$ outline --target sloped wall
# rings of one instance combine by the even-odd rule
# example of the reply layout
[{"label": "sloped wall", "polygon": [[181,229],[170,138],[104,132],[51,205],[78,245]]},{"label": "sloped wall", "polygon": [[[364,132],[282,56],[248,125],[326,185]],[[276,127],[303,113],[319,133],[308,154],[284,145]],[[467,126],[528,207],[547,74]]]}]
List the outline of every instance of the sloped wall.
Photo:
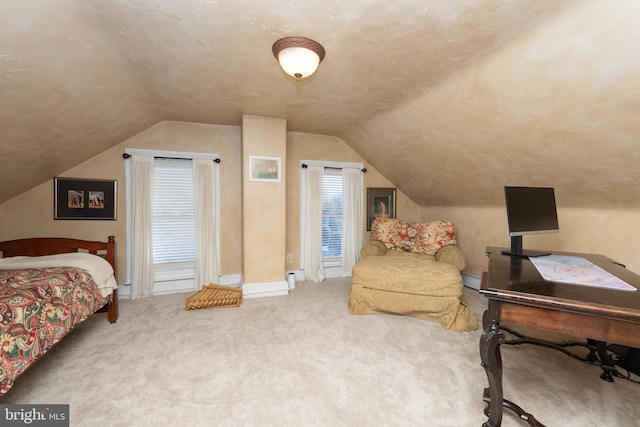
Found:
[{"label": "sloped wall", "polygon": [[[640,247],[637,243],[640,238],[640,230],[637,226],[638,214],[636,210],[614,209],[585,209],[562,207],[562,199],[557,199],[560,233],[523,236],[523,248],[528,249],[540,249],[573,252],[581,252],[602,254],[616,261],[626,265],[628,269],[640,274]],[[422,207],[421,220],[426,221],[436,219],[450,219],[456,226],[459,246],[469,262],[465,272],[478,277],[486,270],[487,262],[484,249],[488,246],[502,246],[509,247],[510,243],[507,226],[506,212],[504,207]]]}]

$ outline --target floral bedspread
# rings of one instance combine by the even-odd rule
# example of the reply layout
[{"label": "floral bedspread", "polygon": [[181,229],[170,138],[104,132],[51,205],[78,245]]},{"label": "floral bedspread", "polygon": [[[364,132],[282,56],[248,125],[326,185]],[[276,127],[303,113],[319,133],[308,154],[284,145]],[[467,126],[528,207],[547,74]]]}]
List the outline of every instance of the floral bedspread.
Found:
[{"label": "floral bedspread", "polygon": [[53,267],[40,269],[0,270],[0,395],[6,393],[12,386],[16,378],[32,363],[44,354],[77,325],[107,303],[109,298],[102,297],[100,292],[89,273],[83,269],[64,267]]}]

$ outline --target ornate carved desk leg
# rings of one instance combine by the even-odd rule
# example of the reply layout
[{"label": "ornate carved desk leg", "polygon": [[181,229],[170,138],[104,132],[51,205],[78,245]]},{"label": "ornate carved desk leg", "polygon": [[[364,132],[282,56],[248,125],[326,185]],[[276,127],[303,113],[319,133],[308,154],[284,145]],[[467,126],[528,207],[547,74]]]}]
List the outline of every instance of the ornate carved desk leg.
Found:
[{"label": "ornate carved desk leg", "polygon": [[526,421],[531,427],[546,427],[532,415],[526,412],[519,406],[508,400],[504,399],[502,384],[502,375],[503,373],[500,346],[505,342],[505,336],[500,330],[500,302],[489,299],[489,309],[483,313],[483,324],[484,330],[480,339],[480,353],[482,365],[486,372],[489,384],[489,387],[484,389],[483,399],[488,405],[484,413],[490,418],[483,425],[483,427],[500,427],[504,408],[508,409],[515,413],[520,419]]},{"label": "ornate carved desk leg", "polygon": [[502,363],[499,345],[504,341],[505,337],[500,331],[499,324],[499,303],[489,300],[489,310],[485,311],[483,318],[483,324],[484,330],[481,336],[479,346],[482,365],[486,372],[489,384],[489,388],[485,389],[483,399],[488,402],[488,409],[484,412],[490,418],[483,425],[483,427],[500,427],[503,413]]}]

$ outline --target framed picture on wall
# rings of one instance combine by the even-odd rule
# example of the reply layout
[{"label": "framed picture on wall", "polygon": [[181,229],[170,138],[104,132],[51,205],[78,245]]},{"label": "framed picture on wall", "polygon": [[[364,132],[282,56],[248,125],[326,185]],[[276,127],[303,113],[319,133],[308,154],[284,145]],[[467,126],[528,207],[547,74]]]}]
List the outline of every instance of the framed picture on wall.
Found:
[{"label": "framed picture on wall", "polygon": [[249,181],[276,182],[281,182],[281,157],[249,156]]},{"label": "framed picture on wall", "polygon": [[74,219],[87,220],[116,220],[116,197],[117,181],[113,180],[103,180],[68,178],[62,178],[56,177],[54,180],[54,220]]},{"label": "framed picture on wall", "polygon": [[373,220],[377,217],[390,218],[396,218],[396,188],[367,188],[367,231],[370,231]]}]

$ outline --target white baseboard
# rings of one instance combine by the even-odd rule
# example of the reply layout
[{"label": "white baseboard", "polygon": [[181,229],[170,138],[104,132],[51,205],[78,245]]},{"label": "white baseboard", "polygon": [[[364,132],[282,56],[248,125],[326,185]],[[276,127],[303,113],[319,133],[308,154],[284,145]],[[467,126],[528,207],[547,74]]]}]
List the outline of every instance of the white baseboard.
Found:
[{"label": "white baseboard", "polygon": [[[466,273],[461,273],[463,280],[464,286],[474,289],[479,290],[480,286],[480,278]],[[330,267],[325,269],[325,274],[326,278],[334,278],[341,277],[341,269],[338,267]],[[294,273],[297,281],[304,281],[304,270],[293,270],[286,273]]]},{"label": "white baseboard", "polygon": [[[285,278],[281,281],[271,282],[249,283],[241,284],[242,277],[241,274],[227,275],[220,277],[220,284],[225,286],[242,287],[244,298],[251,298],[275,296],[287,295],[289,291],[288,283]],[[464,286],[478,290],[480,286],[480,278],[462,272]],[[129,283],[118,287],[118,299],[130,299],[131,295],[131,287]],[[341,277],[340,268],[329,268],[324,270],[327,278]],[[304,281],[304,272],[301,270],[287,271],[287,273],[294,273],[297,281]],[[161,292],[164,294],[191,291],[190,290],[178,290],[171,292]]]},{"label": "white baseboard", "polygon": [[[219,281],[220,285],[235,287],[241,287],[241,274],[235,274],[231,275],[226,275],[220,276]],[[187,287],[166,289],[161,286],[156,286],[154,290],[154,295],[162,295],[167,294],[189,292],[193,291],[191,284]],[[130,284],[118,285],[118,299],[131,299],[131,288]]]},{"label": "white baseboard", "polygon": [[243,298],[251,298],[266,297],[288,295],[289,289],[287,281],[283,279],[282,281],[253,283],[244,283],[242,286],[243,294]]},{"label": "white baseboard", "polygon": [[187,280],[176,280],[169,282],[156,282],[156,283],[153,289],[153,295],[164,295],[176,293],[194,292],[194,279],[189,279]]},{"label": "white baseboard", "polygon": [[463,280],[463,282],[464,286],[477,290],[481,289],[480,288],[480,283],[481,281],[479,277],[464,273],[461,273]]},{"label": "white baseboard", "polygon": [[[338,267],[325,267],[324,270],[325,278],[329,279],[334,278],[338,278],[342,277],[342,271],[341,267],[337,266]],[[305,279],[304,274],[304,270],[291,270],[287,271],[285,275],[289,273],[294,273],[297,281],[304,281]]]},{"label": "white baseboard", "polygon": [[241,287],[242,279],[242,275],[240,274],[236,274],[232,275],[224,275],[220,277],[219,284],[224,286],[237,287]]},{"label": "white baseboard", "polygon": [[125,284],[123,285],[119,285],[118,288],[118,299],[130,299],[131,297],[131,285],[129,284]]}]

